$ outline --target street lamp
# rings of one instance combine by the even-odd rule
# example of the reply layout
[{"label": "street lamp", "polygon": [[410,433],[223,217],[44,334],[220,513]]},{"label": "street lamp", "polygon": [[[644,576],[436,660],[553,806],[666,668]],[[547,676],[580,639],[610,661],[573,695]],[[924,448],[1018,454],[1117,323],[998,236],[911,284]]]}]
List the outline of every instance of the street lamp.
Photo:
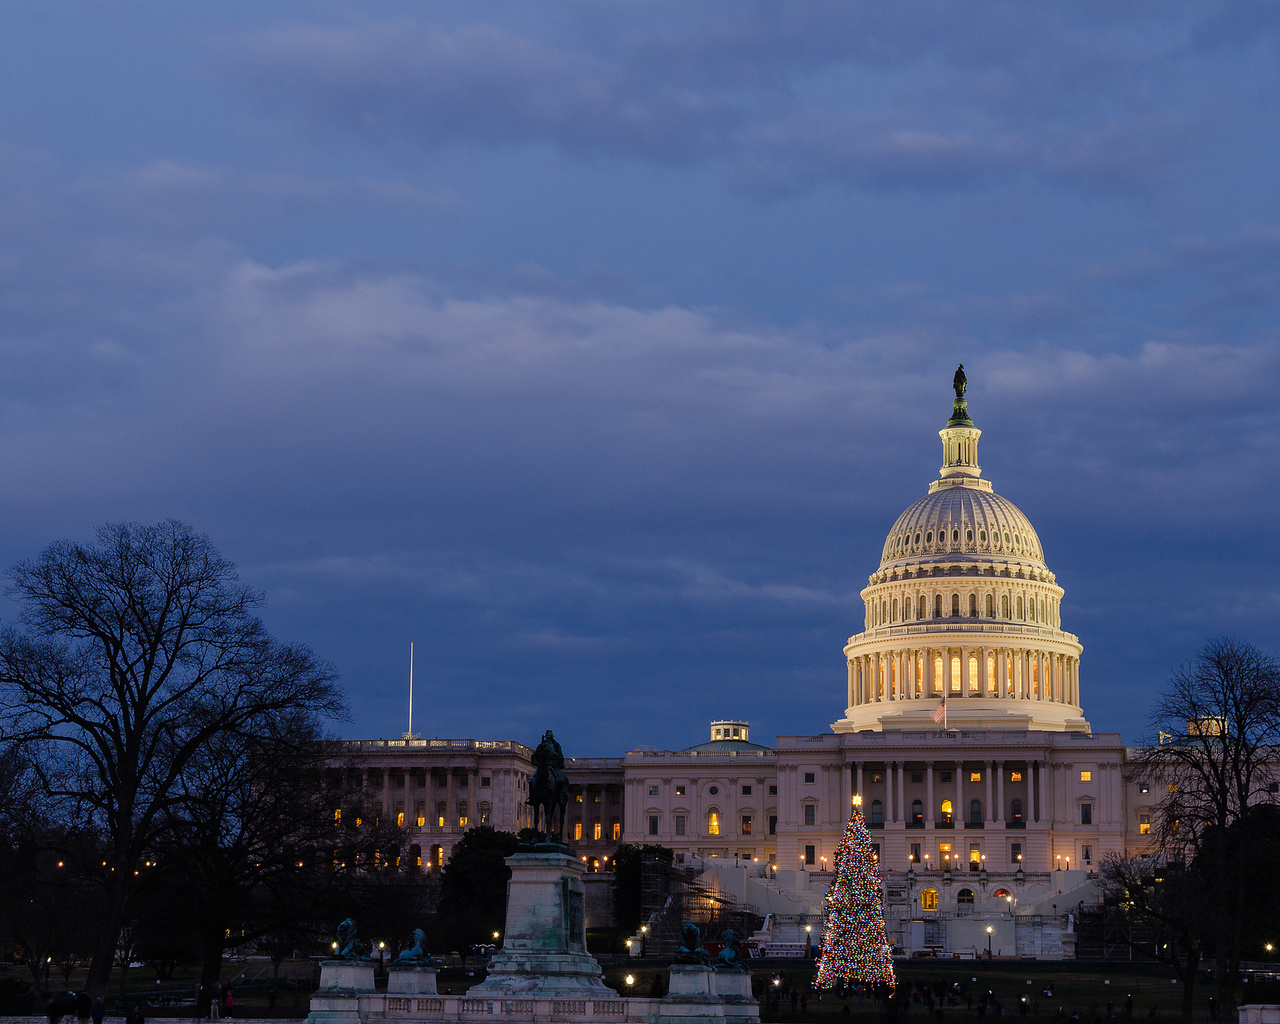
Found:
[{"label": "street lamp", "polygon": [[805,925],[806,941],[806,945],[805,956],[807,960],[811,955],[811,945],[812,937],[811,939],[812,926],[808,924]]},{"label": "street lamp", "polygon": [[640,954],[642,958],[646,955],[646,942],[648,929],[648,925],[642,925],[640,930],[641,932],[641,941]]},{"label": "street lamp", "polygon": [[629,993],[635,981],[635,977],[631,974],[627,974],[625,977],[625,982],[628,987]]},{"label": "street lamp", "polygon": [[992,960],[992,939],[993,927],[989,925],[986,928],[988,943],[988,960]]}]

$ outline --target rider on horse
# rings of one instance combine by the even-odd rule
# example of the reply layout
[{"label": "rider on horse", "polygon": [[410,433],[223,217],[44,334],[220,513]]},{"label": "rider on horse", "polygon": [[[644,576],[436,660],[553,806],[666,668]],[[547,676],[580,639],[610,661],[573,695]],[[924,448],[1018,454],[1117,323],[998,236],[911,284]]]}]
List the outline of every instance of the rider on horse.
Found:
[{"label": "rider on horse", "polygon": [[555,740],[551,730],[547,730],[531,758],[536,770],[530,783],[530,790],[527,802],[535,808],[535,828],[539,807],[545,810],[545,830],[547,837],[551,837],[551,821],[553,808],[559,804],[561,811],[560,826],[563,830],[564,806],[567,801],[568,780],[564,772],[565,759],[559,743]]}]

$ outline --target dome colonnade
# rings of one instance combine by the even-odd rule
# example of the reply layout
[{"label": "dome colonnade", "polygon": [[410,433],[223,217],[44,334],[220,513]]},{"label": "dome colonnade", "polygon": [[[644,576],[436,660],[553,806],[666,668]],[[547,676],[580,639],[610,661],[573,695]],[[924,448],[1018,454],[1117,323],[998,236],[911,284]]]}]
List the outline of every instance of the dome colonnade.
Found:
[{"label": "dome colonnade", "polygon": [[947,698],[947,718],[967,727],[1089,732],[1080,707],[1079,660],[1082,649],[1076,636],[1061,630],[1060,605],[1063,592],[1046,564],[1037,534],[1026,516],[982,479],[976,453],[981,432],[969,418],[965,399],[957,396],[949,423],[940,431],[944,452],[943,466],[927,495],[908,508],[889,531],[879,567],[862,593],[865,604],[864,631],[849,638],[845,651],[848,668],[847,711],[833,729],[846,732],[927,725],[944,694]]}]

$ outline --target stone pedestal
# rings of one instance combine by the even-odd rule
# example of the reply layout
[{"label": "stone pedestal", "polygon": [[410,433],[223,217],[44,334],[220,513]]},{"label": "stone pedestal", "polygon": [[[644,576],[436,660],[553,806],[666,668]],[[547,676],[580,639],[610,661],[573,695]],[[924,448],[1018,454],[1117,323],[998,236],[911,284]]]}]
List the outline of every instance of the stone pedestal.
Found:
[{"label": "stone pedestal", "polygon": [[467,997],[480,999],[527,998],[588,999],[616,999],[617,995],[603,984],[601,967],[586,950],[585,923],[585,896],[582,881],[583,868],[575,856],[564,847],[550,846],[517,853],[504,861],[511,869],[503,946],[491,959],[486,980],[470,990]]},{"label": "stone pedestal", "polygon": [[380,998],[375,991],[374,967],[371,961],[334,960],[321,962],[320,987],[312,995],[308,1020],[316,1024],[356,1024],[368,1016],[372,1003]]},{"label": "stone pedestal", "polygon": [[438,995],[437,979],[438,969],[432,964],[402,964],[392,963],[388,968],[388,980],[387,995]]},{"label": "stone pedestal", "polygon": [[695,1024],[713,1021],[717,1024],[759,1024],[759,1006],[751,991],[751,974],[739,971],[719,970],[697,965],[672,964],[668,995],[660,1001],[658,1017],[661,1024]]}]

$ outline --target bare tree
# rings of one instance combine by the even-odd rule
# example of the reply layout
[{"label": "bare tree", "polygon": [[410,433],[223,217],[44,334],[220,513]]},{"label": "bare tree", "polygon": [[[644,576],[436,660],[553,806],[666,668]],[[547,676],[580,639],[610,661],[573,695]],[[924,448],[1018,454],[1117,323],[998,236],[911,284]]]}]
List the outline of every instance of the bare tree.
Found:
[{"label": "bare tree", "polygon": [[1104,901],[1110,912],[1121,917],[1126,939],[1135,955],[1147,957],[1172,968],[1182,987],[1182,1020],[1192,1021],[1194,989],[1198,970],[1204,955],[1204,944],[1199,925],[1206,897],[1199,878],[1180,864],[1169,865],[1156,858],[1126,858],[1112,855],[1104,858],[1099,870],[1099,881]]},{"label": "bare tree", "polygon": [[1269,786],[1277,779],[1277,745],[1280,741],[1280,662],[1249,644],[1230,637],[1209,642],[1191,663],[1175,671],[1166,692],[1157,700],[1151,721],[1158,730],[1158,742],[1142,747],[1131,763],[1131,773],[1148,778],[1166,790],[1158,806],[1154,832],[1161,852],[1169,862],[1184,863],[1200,878],[1204,897],[1195,923],[1215,961],[1222,1013],[1233,1014],[1242,956],[1246,953],[1248,909],[1256,900],[1255,883],[1239,866],[1266,853],[1258,848],[1257,835],[1268,827]]},{"label": "bare tree", "polygon": [[235,569],[204,536],[175,520],[151,526],[123,522],[100,527],[93,546],[61,541],[8,571],[8,593],[20,606],[19,626],[0,633],[0,686],[8,731],[26,746],[44,791],[100,827],[107,846],[104,908],[86,986],[94,996],[103,996],[137,872],[161,829],[185,771],[205,745],[224,732],[239,730],[261,715],[293,709],[334,717],[346,710],[331,669],[305,647],[273,641],[253,612],[263,596],[240,582]]}]

